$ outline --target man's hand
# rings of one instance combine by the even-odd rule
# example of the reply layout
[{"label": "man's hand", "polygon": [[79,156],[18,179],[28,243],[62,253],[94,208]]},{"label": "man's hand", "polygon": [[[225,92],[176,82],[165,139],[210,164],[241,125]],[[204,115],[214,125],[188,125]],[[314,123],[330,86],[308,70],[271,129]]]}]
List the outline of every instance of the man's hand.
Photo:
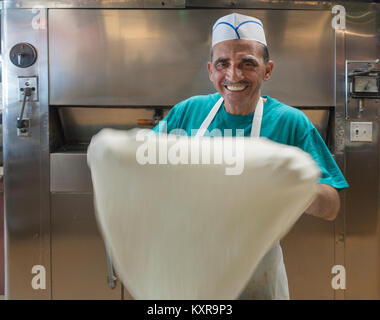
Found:
[{"label": "man's hand", "polygon": [[317,184],[317,193],[315,199],[305,212],[306,213],[318,217],[322,218],[329,221],[333,221],[336,217],[338,213],[340,206],[340,199],[337,190],[329,185],[323,184]]}]

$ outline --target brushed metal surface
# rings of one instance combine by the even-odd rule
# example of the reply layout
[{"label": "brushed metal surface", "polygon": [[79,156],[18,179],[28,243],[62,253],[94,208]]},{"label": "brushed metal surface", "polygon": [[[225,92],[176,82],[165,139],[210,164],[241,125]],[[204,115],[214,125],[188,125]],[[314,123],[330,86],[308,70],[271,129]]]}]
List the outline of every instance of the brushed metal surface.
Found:
[{"label": "brushed metal surface", "polygon": [[[19,10],[7,9],[2,11],[3,71],[3,109],[4,170],[5,205],[6,259],[6,276],[5,285],[6,299],[47,299],[51,298],[50,233],[49,180],[48,114],[48,67],[46,63],[47,59],[47,29],[34,29],[31,23],[35,14],[30,10]],[[21,107],[18,97],[18,76],[33,76],[38,74],[39,80],[39,102],[28,103],[25,112],[25,116],[31,119],[31,126],[30,137],[25,138],[17,137],[16,126],[15,122]],[[27,42],[31,44],[38,50],[39,58],[33,66],[23,69],[18,68],[11,63],[8,57],[10,49],[18,42]],[[32,289],[31,282],[34,274],[31,274],[33,265],[43,265],[46,270],[46,289]],[[47,16],[46,10],[40,10],[41,17]]]},{"label": "brushed metal surface", "polygon": [[86,193],[92,192],[92,187],[91,174],[87,164],[87,157],[86,153],[52,153],[50,156],[50,191],[53,192]]},{"label": "brushed metal surface", "polygon": [[[209,56],[211,36],[210,31],[214,21],[221,16],[233,12],[229,10],[96,10],[51,9],[49,15],[50,105],[85,105],[108,106],[120,105],[137,106],[171,106],[193,95],[212,93],[216,91],[209,80],[206,65]],[[272,79],[265,84],[263,92],[293,106],[332,106],[334,102],[334,69],[333,30],[331,26],[331,15],[330,11],[282,10],[234,10],[241,13],[258,17],[263,21],[271,57],[276,62]]]},{"label": "brushed metal surface", "polygon": [[378,200],[379,202],[379,152],[378,148],[379,140],[379,123],[375,121],[374,125],[375,139],[374,143],[366,144],[358,143],[357,147],[353,145],[346,147],[346,153],[347,165],[346,170],[350,185],[350,189],[347,192],[346,225],[346,255],[347,277],[347,288],[345,295],[347,299],[380,299],[380,281],[379,277],[380,263],[380,222]]},{"label": "brushed metal surface", "polygon": [[206,1],[202,0],[102,0],[98,1],[90,0],[3,0],[4,8],[32,8],[36,6],[44,8],[169,8],[182,8],[186,6],[188,8],[240,8],[263,9],[302,9],[313,10],[328,9],[333,5],[326,1],[302,1],[294,2],[294,0],[284,0],[280,1],[276,0],[210,0]]},{"label": "brushed metal surface", "polygon": [[139,8],[183,8],[185,5],[185,0],[96,0],[98,1],[90,0],[5,0],[2,2],[4,8],[16,8],[14,9],[27,8],[126,8],[130,9]]},{"label": "brushed metal surface", "polygon": [[186,0],[186,7],[207,8],[240,8],[263,9],[298,9],[316,10],[327,9],[331,7],[331,3],[324,1],[304,1],[284,0],[280,1],[276,0],[206,0],[208,1],[200,0]]},{"label": "brushed metal surface", "polygon": [[97,223],[94,215],[93,198],[93,194],[83,194],[51,193],[52,262],[53,269],[52,276],[52,299],[121,299],[122,291],[120,281],[113,290],[109,288],[107,282],[107,274],[106,253],[103,241],[97,227]]},{"label": "brushed metal surface", "polygon": [[[363,113],[358,112],[356,99],[350,99],[348,104],[349,118],[346,124],[346,176],[351,186],[347,191],[346,219],[345,223],[346,237],[345,255],[347,276],[347,288],[345,292],[346,299],[380,299],[380,279],[379,275],[380,265],[380,240],[379,183],[379,122],[378,115],[380,103],[373,100],[365,99],[365,109]],[[346,59],[355,60],[380,58],[380,36],[379,32],[380,18],[380,4],[364,8],[348,15],[346,22],[347,26],[346,37]],[[374,140],[372,143],[350,142],[349,126],[351,121],[373,121]]]},{"label": "brushed metal surface", "polygon": [[[95,0],[7,0],[3,0],[0,4],[0,8],[17,9],[48,8],[75,8],[79,9],[88,8],[109,8],[114,9],[157,8],[224,8],[237,9],[241,8],[252,9],[274,9],[323,10],[327,10],[332,8],[335,4],[330,1],[308,1],[294,2],[294,0],[283,0],[280,2],[277,0],[210,0],[206,1],[200,0]],[[365,0],[355,5],[366,5],[364,2],[372,3],[372,0]]]},{"label": "brushed metal surface", "polygon": [[[345,53],[345,30],[337,30],[335,33],[335,81],[334,85],[335,89],[335,106],[334,129],[334,141],[333,146],[334,158],[344,176],[346,177],[345,156],[345,131],[346,127],[345,112],[345,62],[346,58]],[[347,191],[345,189],[339,193],[340,199],[340,209],[337,217],[334,222],[334,241],[335,245],[334,260],[334,265],[341,265],[345,266],[345,229],[346,195]],[[339,300],[343,300],[345,297],[345,290],[334,290],[334,299]]]}]

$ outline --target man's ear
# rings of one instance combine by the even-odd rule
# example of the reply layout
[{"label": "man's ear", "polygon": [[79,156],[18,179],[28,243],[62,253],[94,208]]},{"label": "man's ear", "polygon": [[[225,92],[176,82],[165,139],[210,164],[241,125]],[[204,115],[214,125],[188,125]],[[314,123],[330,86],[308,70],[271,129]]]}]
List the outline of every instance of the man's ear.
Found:
[{"label": "man's ear", "polygon": [[271,60],[270,59],[266,65],[266,69],[265,73],[266,72],[264,76],[264,81],[268,81],[271,77],[272,72],[274,67],[274,62]]},{"label": "man's ear", "polygon": [[208,70],[209,78],[211,82],[213,81],[212,76],[212,68],[211,61],[208,61],[207,66]]}]

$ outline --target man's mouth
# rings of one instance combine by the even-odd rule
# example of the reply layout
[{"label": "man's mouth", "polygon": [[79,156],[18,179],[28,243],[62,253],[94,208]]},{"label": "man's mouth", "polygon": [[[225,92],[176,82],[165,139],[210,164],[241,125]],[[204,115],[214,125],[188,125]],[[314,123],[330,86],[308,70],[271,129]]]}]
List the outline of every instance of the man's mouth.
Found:
[{"label": "man's mouth", "polygon": [[236,92],[241,91],[242,91],[249,85],[243,84],[245,85],[241,84],[237,84],[233,85],[225,85],[225,89],[226,88],[230,91]]}]

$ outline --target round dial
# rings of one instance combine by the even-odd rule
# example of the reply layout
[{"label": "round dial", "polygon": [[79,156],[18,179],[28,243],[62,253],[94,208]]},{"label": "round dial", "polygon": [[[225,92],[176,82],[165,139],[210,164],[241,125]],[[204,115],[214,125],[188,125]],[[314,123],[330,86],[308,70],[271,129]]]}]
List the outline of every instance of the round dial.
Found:
[{"label": "round dial", "polygon": [[357,76],[355,77],[354,86],[354,91],[357,92],[371,92],[375,93],[379,91],[377,77],[365,76]]},{"label": "round dial", "polygon": [[18,67],[23,68],[29,67],[30,66],[34,64],[37,58],[37,54],[36,50],[31,44],[25,43],[21,43],[17,44],[11,49],[10,54],[10,59],[12,63]]}]

